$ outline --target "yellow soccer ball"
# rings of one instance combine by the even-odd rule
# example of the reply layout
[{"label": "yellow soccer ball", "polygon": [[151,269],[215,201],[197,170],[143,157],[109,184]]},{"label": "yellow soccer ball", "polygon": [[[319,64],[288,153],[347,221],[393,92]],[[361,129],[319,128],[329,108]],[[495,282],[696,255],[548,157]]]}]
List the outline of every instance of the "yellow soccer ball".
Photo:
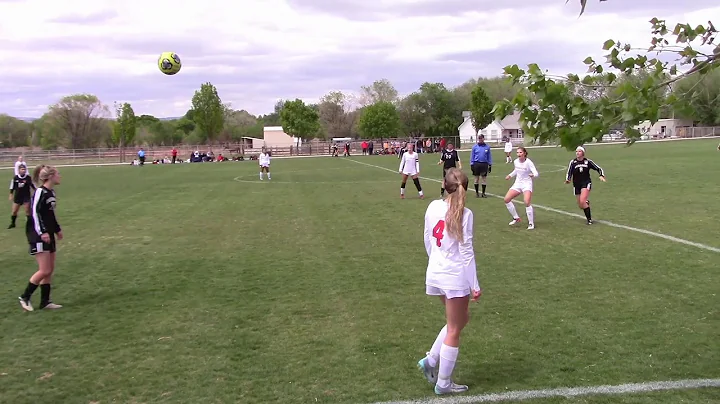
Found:
[{"label": "yellow soccer ball", "polygon": [[167,75],[173,75],[178,73],[181,69],[182,64],[179,57],[176,53],[170,52],[163,52],[158,59],[158,66],[161,72]]}]

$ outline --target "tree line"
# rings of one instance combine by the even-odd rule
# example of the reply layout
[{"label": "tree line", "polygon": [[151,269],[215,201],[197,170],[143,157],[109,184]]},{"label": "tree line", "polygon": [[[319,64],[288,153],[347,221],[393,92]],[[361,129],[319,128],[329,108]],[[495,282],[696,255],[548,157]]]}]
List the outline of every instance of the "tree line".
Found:
[{"label": "tree line", "polygon": [[[663,20],[652,18],[650,46],[639,48],[612,40],[604,42],[605,63],[597,62],[588,56],[584,61],[589,70],[581,77],[575,74],[555,78],[534,63],[523,69],[516,65],[507,65],[499,77],[474,78],[450,89],[443,83],[426,82],[409,95],[401,96],[390,80],[381,79],[360,88],[357,93],[329,92],[316,103],[307,103],[299,99],[278,101],[271,113],[257,116],[223,102],[216,87],[211,83],[204,83],[194,94],[191,107],[183,117],[176,119],[162,119],[149,115],[136,116],[131,104],[114,104],[116,119],[111,119],[110,107],[91,94],[68,95],[49,107],[43,116],[31,123],[0,114],[0,147],[37,146],[44,148],[84,148],[146,145],[150,146],[236,142],[244,136],[262,138],[264,126],[282,126],[286,133],[306,139],[337,137],[376,139],[395,137],[457,137],[463,110],[472,111],[473,126],[478,130],[516,111],[520,112],[525,133],[541,143],[553,140],[568,148],[599,139],[611,129],[622,129],[633,140],[641,135],[633,128],[641,122],[669,118],[691,119],[701,126],[720,126],[720,45],[715,43],[717,32],[711,21],[706,25],[677,24],[673,27]],[[653,52],[678,56],[676,62],[668,62],[652,56]],[[587,1],[581,0],[583,11]]]}]

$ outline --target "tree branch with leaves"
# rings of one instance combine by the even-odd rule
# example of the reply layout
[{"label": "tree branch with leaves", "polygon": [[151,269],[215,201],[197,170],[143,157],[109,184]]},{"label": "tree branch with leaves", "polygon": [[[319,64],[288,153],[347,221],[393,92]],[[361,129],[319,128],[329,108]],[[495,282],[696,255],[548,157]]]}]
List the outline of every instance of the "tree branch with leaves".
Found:
[{"label": "tree branch with leaves", "polygon": [[[493,110],[495,117],[500,119],[519,110],[525,133],[541,144],[555,142],[568,149],[590,142],[599,141],[612,128],[620,126],[624,131],[630,145],[642,136],[636,127],[643,122],[656,123],[668,106],[675,106],[679,101],[675,95],[664,90],[677,81],[693,75],[705,75],[718,67],[720,55],[720,45],[715,45],[717,31],[712,22],[694,27],[688,24],[677,24],[671,31],[665,20],[654,18],[650,20],[652,37],[649,47],[641,54],[630,54],[635,49],[631,45],[608,39],[602,47],[606,51],[605,62],[597,62],[590,56],[583,61],[588,67],[587,74],[582,78],[576,74],[569,74],[564,78],[554,78],[543,72],[538,64],[530,64],[526,70],[514,65],[504,67],[505,73],[512,82],[523,87],[512,99],[506,99],[497,103]],[[576,93],[577,86],[591,88],[603,88],[603,92],[591,100]],[[659,54],[668,53],[676,55],[677,59],[671,62],[661,60]],[[645,72],[642,81],[626,79],[639,71]],[[673,38],[675,43],[681,46],[671,45]],[[703,48],[713,48],[707,52]]]}]

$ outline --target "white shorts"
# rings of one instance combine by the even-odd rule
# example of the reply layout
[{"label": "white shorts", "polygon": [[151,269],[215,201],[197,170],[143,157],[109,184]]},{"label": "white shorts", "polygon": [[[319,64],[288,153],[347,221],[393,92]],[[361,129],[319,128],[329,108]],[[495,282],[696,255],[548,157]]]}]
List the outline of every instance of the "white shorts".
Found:
[{"label": "white shorts", "polygon": [[504,149],[504,152],[507,153],[511,153],[513,148],[514,147],[510,144],[511,145],[506,145]]},{"label": "white shorts", "polygon": [[404,170],[403,169],[402,174],[410,176],[417,175],[418,173],[414,170]]},{"label": "white shorts", "polygon": [[270,165],[268,164],[261,164],[260,167],[263,168],[269,168]]},{"label": "white shorts", "polygon": [[428,285],[426,285],[426,294],[433,296],[444,296],[448,299],[464,297],[471,294],[470,288],[463,290],[447,290]]},{"label": "white shorts", "polygon": [[521,193],[528,191],[532,192],[533,190],[533,183],[531,182],[523,182],[519,183],[514,183],[511,187],[510,189],[513,190],[517,191]]}]

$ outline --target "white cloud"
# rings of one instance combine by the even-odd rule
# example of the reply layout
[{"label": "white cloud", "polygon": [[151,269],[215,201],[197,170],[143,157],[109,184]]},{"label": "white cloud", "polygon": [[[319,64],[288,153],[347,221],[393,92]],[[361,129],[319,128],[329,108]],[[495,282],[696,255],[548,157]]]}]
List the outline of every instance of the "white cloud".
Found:
[{"label": "white cloud", "polygon": [[[549,53],[556,48],[559,52],[542,59],[553,62],[553,73],[583,72],[582,57],[602,54],[600,47],[608,37],[642,47],[649,43],[651,10],[626,14],[602,13],[604,3],[591,4],[584,16],[577,18],[578,9],[560,0],[515,10],[498,8],[432,16],[425,13],[375,21],[365,18],[353,21],[334,14],[314,12],[293,7],[283,0],[267,0],[178,2],[166,0],[141,1],[75,0],[64,2],[30,0],[0,4],[3,21],[0,34],[0,111],[22,116],[37,116],[63,92],[92,92],[108,103],[120,99],[134,103],[138,112],[171,117],[184,114],[194,90],[205,80],[215,83],[224,101],[258,114],[270,111],[278,98],[304,98],[315,100],[334,88],[355,88],[383,77],[415,82],[415,89],[424,79],[457,83],[461,76],[499,75],[503,66],[515,63],[525,53],[536,55],[538,43]],[[177,76],[165,77],[156,69],[157,55],[164,51],[177,51],[183,60],[183,70]],[[720,7],[663,16],[672,22],[704,23],[720,14]],[[476,53],[479,59],[460,62],[442,61],[443,54]],[[402,2],[392,1],[392,8],[403,8]],[[418,1],[401,0],[410,7]],[[514,53],[501,53],[511,47]],[[398,88],[403,93],[413,88]]]}]

